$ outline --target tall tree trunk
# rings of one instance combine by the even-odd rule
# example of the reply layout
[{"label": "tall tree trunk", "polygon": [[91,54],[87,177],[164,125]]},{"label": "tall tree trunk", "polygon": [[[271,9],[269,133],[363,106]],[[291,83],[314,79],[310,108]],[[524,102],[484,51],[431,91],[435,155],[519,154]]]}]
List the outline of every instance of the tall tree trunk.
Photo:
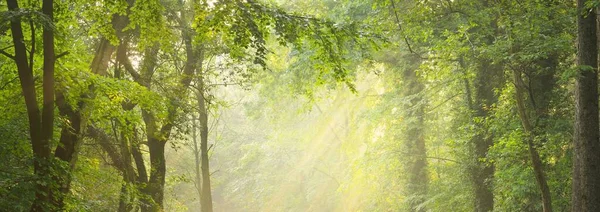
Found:
[{"label": "tall tree trunk", "polygon": [[[121,137],[119,144],[121,151],[121,155],[123,166],[122,172],[123,178],[123,183],[119,205],[119,212],[127,212],[132,210],[134,204],[132,200],[134,194],[131,189],[136,183],[136,175],[133,166],[131,158],[132,158],[132,154],[130,150],[132,146],[129,141],[129,136],[122,132]],[[125,126],[129,126],[128,122]]]},{"label": "tall tree trunk", "polygon": [[192,121],[192,131],[193,137],[192,135],[193,147],[192,145],[193,150],[195,163],[194,162],[195,176],[194,181],[198,197],[198,199],[201,205],[202,197],[202,186],[201,163],[201,159],[200,148],[197,137],[198,137],[198,134],[196,129],[198,128],[195,121]]},{"label": "tall tree trunk", "polygon": [[[182,31],[183,38],[186,48],[186,70],[184,70],[184,78],[182,81],[182,85],[186,87],[190,84],[195,70],[196,74],[196,82],[197,90],[196,97],[198,105],[198,117],[200,132],[200,148],[198,149],[196,134],[196,126],[194,126],[194,139],[193,137],[195,159],[196,183],[202,185],[197,185],[197,189],[199,193],[201,209],[202,212],[212,212],[213,210],[210,177],[210,173],[208,151],[208,117],[207,100],[205,96],[206,91],[205,86],[203,69],[204,51],[202,44],[198,45],[194,44],[194,40],[195,34],[189,25],[190,20],[188,20],[190,16],[193,17],[193,9],[191,14],[185,11],[181,11],[183,24],[187,26]],[[201,170],[198,169],[198,162],[201,163],[200,168]]]},{"label": "tall tree trunk", "polygon": [[425,141],[423,133],[424,129],[425,104],[423,101],[422,93],[424,86],[418,79],[416,71],[420,62],[420,56],[413,51],[410,45],[408,38],[404,36],[395,0],[391,0],[390,4],[398,29],[398,33],[402,35],[406,45],[411,54],[408,59],[411,66],[404,69],[402,74],[404,82],[402,98],[411,99],[406,107],[404,120],[411,120],[404,124],[408,128],[403,139],[405,150],[408,156],[404,160],[405,170],[408,175],[408,182],[407,189],[408,195],[412,197],[409,205],[410,211],[417,212],[422,212],[427,211],[425,205],[429,181],[427,169],[427,155]]},{"label": "tall tree trunk", "polygon": [[144,196],[144,189],[143,185],[147,184],[148,180],[148,175],[140,147],[140,139],[138,136],[137,130],[134,126],[133,131],[133,136],[131,144],[131,153],[136,167],[137,173],[137,177],[135,180],[136,184],[136,188],[138,191],[138,197],[140,201],[140,205],[141,211],[149,211],[151,203],[149,196]]},{"label": "tall tree trunk", "polygon": [[[201,188],[202,192],[201,199],[201,212],[213,212],[210,178],[210,173],[208,151],[208,113],[206,105],[206,100],[204,94],[204,84],[202,75],[199,73],[198,86],[199,86],[197,98],[198,102],[199,110],[199,119],[200,125],[201,145],[200,144],[201,155],[202,185]],[[198,68],[199,72],[202,71]]]},{"label": "tall tree trunk", "polygon": [[[28,115],[29,127],[29,131],[34,159],[34,173],[38,179],[36,184],[35,199],[30,211],[43,211],[46,204],[49,204],[50,190],[47,183],[41,183],[47,179],[48,170],[44,168],[49,164],[48,162],[50,153],[48,143],[44,144],[44,140],[41,133],[42,127],[41,122],[40,111],[38,106],[34,80],[32,70],[27,60],[26,49],[24,41],[20,17],[17,17],[11,20],[11,31],[13,43],[15,51],[14,58],[17,66],[21,87],[25,102]],[[6,0],[9,11],[18,12],[19,8],[18,4],[16,0]]]},{"label": "tall tree trunk", "polygon": [[426,159],[427,155],[424,136],[423,134],[424,126],[425,105],[422,91],[424,86],[419,80],[416,71],[421,60],[415,55],[410,55],[410,63],[414,65],[403,70],[403,81],[404,81],[402,98],[409,99],[408,103],[403,107],[407,108],[403,120],[407,120],[403,125],[407,127],[404,133],[403,145],[409,156],[403,159],[405,166],[405,171],[408,175],[408,181],[407,190],[411,200],[409,203],[410,211],[417,212],[422,212],[427,211],[425,205],[429,179],[427,169],[427,163]]},{"label": "tall tree trunk", "polygon": [[[142,109],[142,117],[146,126],[146,135],[150,158],[150,170],[147,185],[143,190],[146,195],[151,198],[152,201],[149,207],[149,211],[163,211],[164,190],[164,186],[166,174],[165,147],[172,125],[171,123],[166,123],[161,129],[157,125],[156,116],[149,111]],[[157,63],[157,55],[159,51],[159,46],[156,44],[145,51],[141,69],[141,75],[138,76],[134,75],[134,79],[141,85],[146,87],[147,89],[151,89],[151,82]],[[174,116],[175,109],[171,108],[168,116],[170,117]]]},{"label": "tall tree trunk", "polygon": [[146,190],[147,194],[151,197],[153,201],[153,205],[150,211],[163,211],[164,189],[166,173],[165,148],[166,140],[160,139],[156,136],[148,136],[148,143],[151,167],[150,172],[150,176]]},{"label": "tall tree trunk", "polygon": [[[62,127],[60,142],[55,151],[55,157],[70,164],[69,169],[65,173],[64,177],[57,178],[60,192],[58,202],[61,209],[64,206],[63,199],[70,189],[71,180],[71,176],[70,172],[74,167],[77,160],[77,156],[81,143],[83,130],[87,128],[87,118],[83,117],[82,113],[87,107],[85,100],[80,100],[77,104],[72,106],[66,103],[63,92],[57,92],[56,103],[61,115],[66,116],[69,124]],[[90,67],[92,73],[102,76],[109,76],[107,71],[110,60],[114,52],[115,48],[107,39],[101,38],[99,45]],[[116,32],[118,38],[122,41],[125,34],[123,30],[129,22],[128,16],[114,14],[111,21],[112,25]],[[83,99],[91,99],[95,97],[95,89],[93,84],[88,87],[89,90],[80,97]],[[124,174],[124,178],[130,179],[134,172],[130,171]],[[128,10],[133,4],[134,0],[127,0],[128,6]],[[52,66],[54,66],[55,57],[52,51]],[[130,160],[125,167],[131,167]],[[43,41],[46,43],[46,34]],[[48,2],[44,0],[44,5]]]},{"label": "tall tree trunk", "polygon": [[[146,184],[138,189],[142,192],[141,201],[141,211],[163,211],[164,187],[166,172],[166,166],[164,154],[165,150],[165,145],[169,137],[170,131],[173,125],[172,123],[165,123],[160,129],[157,125],[156,116],[149,111],[142,108],[142,117],[145,124],[147,144],[150,156],[150,173],[147,175],[142,155],[137,144],[132,149],[133,157],[139,172],[138,180],[140,184]],[[151,82],[157,63],[157,55],[159,51],[158,43],[145,50],[139,73],[135,70],[130,61],[127,54],[127,46],[125,41],[117,49],[117,59],[131,76],[135,82],[151,90]],[[176,107],[172,107],[169,111],[168,118],[175,117]],[[168,122],[174,120],[166,120]]]},{"label": "tall tree trunk", "polygon": [[[142,109],[142,116],[145,124],[150,157],[150,175],[147,188],[145,189],[145,193],[152,197],[153,202],[151,211],[163,211],[164,188],[166,172],[165,154],[165,145],[169,138],[171,130],[176,117],[179,106],[175,104],[187,95],[187,90],[192,80],[198,59],[192,48],[192,38],[186,39],[186,34],[184,34],[184,41],[186,44],[187,60],[183,71],[183,75],[179,85],[174,91],[177,96],[170,100],[171,106],[168,111],[167,119],[163,121],[163,126],[159,128],[157,122],[155,115],[146,110]],[[142,65],[142,72],[141,77],[137,77],[133,74],[137,82],[149,89],[151,88],[151,81],[157,62],[157,54],[159,49],[157,44],[146,51]]]},{"label": "tall tree trunk", "polygon": [[[60,209],[59,203],[53,199],[54,197],[53,192],[57,189],[52,187],[53,183],[49,180],[56,180],[59,176],[55,176],[50,167],[55,165],[51,157],[50,142],[53,137],[54,119],[54,66],[55,62],[54,47],[54,32],[48,27],[43,28],[43,77],[42,88],[43,92],[42,109],[41,115],[37,100],[37,96],[35,90],[35,83],[33,79],[33,58],[34,50],[30,54],[31,62],[28,62],[27,55],[21,23],[21,19],[17,17],[10,21],[13,42],[15,54],[12,58],[16,63],[22,90],[25,101],[30,129],[29,130],[34,159],[34,172],[37,178],[36,183],[36,187],[35,198],[30,210],[33,211],[56,210]],[[52,23],[53,19],[53,0],[43,1],[42,8],[42,12]],[[7,6],[10,11],[19,12],[19,7],[16,0],[7,0]],[[35,29],[32,28],[32,49],[35,45]]]},{"label": "tall tree trunk", "polygon": [[64,199],[66,195],[68,195],[70,188],[72,179],[71,172],[75,165],[78,146],[80,139],[82,122],[81,113],[72,111],[64,114],[64,109],[60,109],[61,113],[62,114],[66,115],[69,121],[68,125],[62,127],[60,141],[59,139],[59,144],[56,148],[54,156],[64,162],[68,163],[68,166],[64,167],[60,172],[60,176],[55,176],[55,181],[58,186],[58,191],[55,195],[54,201],[62,210],[64,207]]},{"label": "tall tree trunk", "polygon": [[600,211],[600,153],[598,101],[598,62],[597,29],[595,8],[587,8],[586,4],[587,0],[577,0],[577,45],[578,49],[577,56],[577,64],[579,67],[579,72],[576,78],[575,87],[575,115],[573,151],[573,170],[572,193],[572,211],[583,212],[587,212]]},{"label": "tall tree trunk", "polygon": [[[181,100],[186,97],[188,88],[193,78],[194,72],[198,63],[198,58],[195,49],[192,44],[193,38],[193,31],[186,27],[182,27],[182,35],[186,50],[186,63],[183,69],[182,78],[177,86],[173,91],[175,97],[171,98],[169,102],[171,104],[168,111],[166,120],[157,120],[157,117],[150,111],[142,109],[142,117],[146,127],[146,135],[148,143],[150,158],[150,173],[146,188],[142,189],[144,193],[151,197],[153,202],[148,209],[150,211],[163,211],[164,190],[166,173],[165,146],[168,140],[175,121]],[[139,73],[134,69],[126,54],[118,55],[119,61],[131,75],[134,81],[150,90],[152,85],[152,78],[157,65],[158,54],[161,46],[157,43],[145,50],[143,59]],[[164,123],[159,128],[158,123]],[[137,158],[135,164],[139,164]],[[147,210],[142,207],[142,211]],[[189,24],[187,21],[183,23]]]},{"label": "tall tree trunk", "polygon": [[474,166],[471,174],[474,188],[475,202],[475,211],[480,212],[488,212],[493,211],[494,202],[493,187],[493,178],[495,170],[494,165],[482,161],[487,157],[487,153],[493,142],[492,138],[486,136],[482,134],[476,134],[471,140],[475,145],[475,166]]},{"label": "tall tree trunk", "polygon": [[[41,130],[44,155],[50,156],[50,148],[49,144],[53,137],[54,115],[55,92],[54,83],[55,54],[54,49],[54,30],[49,27],[43,27],[42,37],[43,35],[43,86],[42,84],[43,92],[43,102],[41,126],[42,130]],[[42,12],[49,21],[53,23],[53,0],[44,0],[42,6]],[[33,67],[33,64],[29,65]]]},{"label": "tall tree trunk", "polygon": [[[87,129],[87,118],[82,116],[82,112],[88,107],[84,100],[80,100],[76,105],[69,105],[65,100],[64,93],[69,91],[57,91],[56,101],[60,114],[68,119],[68,124],[62,127],[59,144],[56,148],[54,156],[62,161],[70,163],[66,170],[62,170],[62,173],[54,178],[58,186],[58,193],[54,193],[54,197],[55,205],[62,209],[64,206],[64,198],[68,193],[72,179],[71,178],[71,171],[74,167],[77,160],[77,155],[81,144],[83,129]],[[96,53],[90,66],[91,72],[102,76],[108,76],[108,65],[115,48],[106,39],[102,38]],[[113,15],[112,22],[113,26],[116,30],[117,36],[120,40],[124,35],[122,30],[129,21],[127,17],[119,15]],[[95,90],[94,85],[90,85],[87,92],[81,95],[81,99],[91,99],[95,97]],[[56,59],[53,51],[49,54],[53,59],[48,63],[52,62],[52,68]],[[125,172],[124,177],[129,179],[134,172]],[[133,0],[128,0],[128,7],[132,6]],[[124,168],[131,167],[130,162],[127,165],[121,164]],[[44,45],[48,36],[44,33]],[[44,51],[45,57],[44,63],[46,63],[46,54]],[[50,1],[44,1],[45,4]],[[47,30],[51,33],[51,29]]]},{"label": "tall tree trunk", "polygon": [[514,81],[518,114],[521,120],[524,131],[527,137],[526,141],[530,155],[531,160],[537,184],[540,188],[542,200],[543,212],[552,212],[552,206],[551,195],[550,191],[543,168],[543,164],[541,160],[538,152],[534,144],[535,135],[534,126],[532,126],[524,101],[523,92],[526,86],[523,82],[521,75],[517,70],[513,70]]},{"label": "tall tree trunk", "polygon": [[497,96],[494,92],[494,89],[500,87],[498,82],[502,82],[502,68],[498,65],[491,64],[491,61],[485,59],[477,62],[477,73],[473,83],[475,90],[473,102],[467,103],[472,107],[471,109],[474,113],[474,119],[479,121],[475,123],[476,127],[476,131],[470,141],[474,146],[474,164],[471,168],[471,175],[474,188],[475,202],[475,211],[480,212],[486,212],[493,211],[494,204],[493,185],[494,175],[495,169],[494,165],[489,162],[485,161],[490,147],[493,145],[493,135],[485,125],[484,121],[488,118],[490,107],[497,102]]},{"label": "tall tree trunk", "polygon": [[[474,159],[469,167],[468,167],[474,194],[474,208],[476,212],[486,212],[493,211],[494,202],[494,198],[492,186],[493,178],[495,169],[493,165],[482,161],[487,157],[487,153],[489,149],[493,144],[493,140],[484,127],[484,123],[480,123],[487,117],[487,107],[496,101],[494,96],[492,80],[493,76],[498,74],[499,70],[491,69],[488,77],[485,72],[490,68],[489,63],[485,62],[480,65],[477,75],[473,83],[475,88],[475,94],[474,96],[470,81],[467,77],[467,65],[464,57],[459,57],[459,64],[464,73],[464,77],[465,94],[467,107],[471,112],[473,117],[471,122],[476,126],[476,131],[469,141],[473,146],[473,155]],[[480,122],[474,122],[474,120],[479,118]]]},{"label": "tall tree trunk", "polygon": [[[493,134],[485,123],[489,116],[490,108],[497,102],[498,97],[495,93],[495,89],[502,87],[504,84],[504,78],[503,67],[499,64],[494,64],[490,58],[479,58],[475,55],[474,64],[476,68],[476,75],[473,81],[474,93],[473,103],[468,103],[472,106],[471,111],[474,111],[475,125],[475,133],[471,139],[471,142],[474,146],[474,165],[471,174],[474,187],[475,203],[475,211],[480,212],[486,212],[493,211],[494,207],[494,198],[493,187],[495,168],[494,164],[486,159],[490,148],[493,144],[494,138]],[[493,45],[499,30],[497,21],[498,19],[497,14],[490,14],[490,21],[486,27],[492,34],[487,34],[482,37],[482,45]],[[481,9],[492,7],[495,1],[483,0]]]},{"label": "tall tree trunk", "polygon": [[[34,150],[34,153],[39,153],[43,152],[43,145],[38,145],[42,142],[41,129],[41,122],[40,111],[37,103],[35,86],[33,78],[33,72],[28,63],[26,50],[23,33],[22,30],[21,20],[19,15],[10,21],[12,38],[15,53],[13,59],[16,63],[21,87],[25,102],[28,115],[29,127],[29,132],[32,146]],[[19,7],[16,0],[6,0],[9,11],[19,12]],[[49,151],[47,155],[49,156]]]}]

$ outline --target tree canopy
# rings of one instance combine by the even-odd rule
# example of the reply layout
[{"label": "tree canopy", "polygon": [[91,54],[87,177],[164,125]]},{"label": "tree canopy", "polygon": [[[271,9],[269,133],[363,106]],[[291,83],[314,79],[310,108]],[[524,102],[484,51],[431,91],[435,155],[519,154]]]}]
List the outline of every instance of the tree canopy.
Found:
[{"label": "tree canopy", "polygon": [[11,211],[462,211],[600,211],[600,151],[598,91],[597,1],[435,0],[310,0],[306,1],[254,0],[7,0],[0,4],[0,115],[0,199],[0,209]]}]

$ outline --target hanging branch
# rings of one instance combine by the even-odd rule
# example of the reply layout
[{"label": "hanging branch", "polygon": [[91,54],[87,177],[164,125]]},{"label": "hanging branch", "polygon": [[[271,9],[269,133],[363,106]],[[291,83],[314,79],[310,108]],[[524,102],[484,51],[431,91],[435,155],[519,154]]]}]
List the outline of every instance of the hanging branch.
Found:
[{"label": "hanging branch", "polygon": [[392,8],[395,16],[396,22],[398,26],[398,28],[403,37],[406,44],[410,52],[410,53],[420,55],[414,51],[413,50],[411,46],[407,36],[405,34],[404,36],[403,28],[402,28],[395,4],[395,0],[391,0],[390,3],[391,1]]}]

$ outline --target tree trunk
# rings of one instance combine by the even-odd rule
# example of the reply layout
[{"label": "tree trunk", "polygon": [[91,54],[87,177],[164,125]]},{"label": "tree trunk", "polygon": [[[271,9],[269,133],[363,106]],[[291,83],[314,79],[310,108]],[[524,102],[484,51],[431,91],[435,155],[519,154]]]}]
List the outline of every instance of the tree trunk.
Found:
[{"label": "tree trunk", "polygon": [[[146,188],[143,189],[144,193],[150,196],[153,201],[149,209],[151,211],[163,211],[164,189],[166,173],[165,146],[170,136],[171,129],[173,128],[179,107],[177,103],[187,96],[187,90],[193,78],[194,73],[197,64],[201,64],[198,60],[196,52],[192,45],[193,37],[193,31],[188,29],[188,27],[183,27],[182,30],[183,41],[186,47],[186,63],[183,69],[182,79],[180,80],[179,84],[172,92],[177,95],[170,100],[170,106],[168,110],[167,119],[158,121],[156,116],[149,111],[142,109],[142,117],[146,127],[146,135],[148,143],[150,158],[150,176]],[[161,46],[157,43],[145,50],[140,72],[136,72],[128,59],[126,54],[118,54],[119,60],[137,83],[151,90],[152,83],[152,77],[155,71],[157,64],[158,54]],[[160,128],[157,123],[164,123]]]},{"label": "tree trunk", "polygon": [[475,202],[475,211],[480,212],[488,212],[493,211],[494,202],[493,187],[493,179],[495,168],[493,164],[488,164],[487,162],[483,162],[487,156],[487,153],[493,142],[492,138],[486,136],[486,135],[479,134],[474,136],[471,140],[475,145],[475,166],[474,166],[471,174],[474,188]]},{"label": "tree trunk", "polygon": [[473,82],[475,90],[475,94],[474,102],[468,103],[472,108],[471,109],[474,113],[474,119],[479,120],[476,124],[476,131],[470,141],[474,146],[474,164],[471,171],[471,175],[474,188],[475,202],[475,211],[480,212],[486,212],[493,211],[494,203],[493,186],[495,167],[489,162],[485,161],[490,147],[493,145],[493,135],[485,125],[485,120],[488,116],[490,107],[497,102],[497,96],[494,92],[494,89],[500,86],[498,82],[502,82],[502,70],[500,66],[491,64],[491,61],[485,59],[477,62],[478,72]]},{"label": "tree trunk", "polygon": [[577,63],[579,70],[575,84],[575,115],[573,151],[573,170],[572,193],[572,211],[583,212],[587,212],[600,211],[600,153],[598,101],[598,60],[596,14],[594,8],[589,9],[585,4],[587,0],[577,0],[577,28],[578,36],[577,45],[578,49],[577,56]]},{"label": "tree trunk", "polygon": [[[21,87],[25,102],[28,115],[29,127],[29,131],[33,153],[34,165],[34,173],[38,179],[36,185],[35,198],[30,211],[43,211],[45,207],[50,201],[50,189],[45,182],[48,177],[48,172],[45,167],[49,165],[48,161],[50,153],[48,143],[44,144],[44,140],[41,132],[42,130],[40,112],[37,101],[35,87],[32,70],[28,64],[25,45],[23,41],[24,39],[20,18],[18,17],[11,20],[11,31],[13,43],[15,51],[14,58],[17,66]],[[19,8],[16,0],[7,0],[8,10],[17,12]]]},{"label": "tree trunk", "polygon": [[[165,145],[168,139],[172,123],[167,123],[161,128],[158,127],[155,115],[144,109],[142,109],[142,117],[146,126],[146,136],[150,159],[150,171],[147,186],[141,190],[151,199],[150,205],[146,206],[148,210],[146,211],[163,211],[164,187],[166,173],[165,154]],[[156,44],[144,52],[144,59],[141,66],[141,77],[133,76],[137,83],[151,90],[151,82],[157,63],[157,55],[160,47]],[[168,116],[170,117],[174,116],[175,109],[170,108]],[[124,55],[125,59],[128,56]]]},{"label": "tree trunk", "polygon": [[[202,75],[199,75],[199,84],[198,82],[199,89],[197,97],[199,109],[199,119],[200,125],[201,145],[200,144],[201,155],[202,185],[201,188],[202,192],[201,199],[201,212],[213,212],[210,178],[210,173],[208,151],[208,113],[206,105],[206,100],[204,94],[204,84]],[[201,70],[199,68],[199,73]]]},{"label": "tree trunk", "polygon": [[[493,211],[494,199],[492,185],[495,169],[493,165],[482,161],[487,157],[487,153],[489,149],[493,144],[493,139],[487,132],[484,126],[483,120],[487,117],[487,106],[495,102],[496,98],[493,91],[494,86],[492,81],[494,76],[500,74],[500,69],[496,68],[490,66],[489,62],[481,62],[475,81],[474,79],[475,95],[473,95],[470,81],[467,77],[467,66],[464,57],[459,57],[459,64],[463,71],[464,77],[465,95],[467,107],[472,114],[472,124],[476,126],[476,131],[469,141],[473,146],[473,159],[472,164],[468,167],[474,194],[474,208],[476,212],[486,212]],[[475,119],[480,119],[480,122],[474,122]]]},{"label": "tree trunk", "polygon": [[128,188],[129,184],[125,176],[123,176],[123,180],[120,193],[119,199],[119,203],[118,212],[128,212],[132,210],[133,209],[133,205],[130,198],[131,197],[131,193],[130,193]]},{"label": "tree trunk", "polygon": [[[61,198],[55,199],[53,193],[56,189],[50,180],[55,180],[62,177],[51,171],[51,166],[57,165],[52,161],[50,147],[50,142],[53,137],[54,121],[54,66],[55,62],[54,47],[54,34],[52,30],[48,28],[43,28],[43,78],[42,87],[43,93],[42,108],[41,115],[37,100],[37,96],[35,90],[35,83],[33,79],[33,58],[34,50],[30,54],[30,63],[27,59],[27,55],[21,23],[21,19],[18,16],[10,21],[13,42],[15,54],[12,58],[16,63],[22,90],[25,101],[30,129],[29,130],[34,159],[34,172],[37,178],[36,185],[35,198],[30,210],[32,211],[59,210],[61,205]],[[53,19],[53,0],[43,1],[42,8],[42,12],[52,23]],[[18,4],[16,0],[7,0],[7,6],[9,10],[18,12],[19,8]],[[32,33],[31,41],[33,46],[35,46],[35,29],[31,29]]]},{"label": "tree trunk", "polygon": [[136,188],[142,196],[137,196],[140,200],[140,205],[141,211],[149,211],[151,203],[149,196],[145,196],[144,189],[143,185],[147,184],[148,180],[148,175],[141,151],[140,146],[140,138],[138,138],[138,134],[136,129],[134,126],[133,131],[133,140],[131,144],[132,145],[131,150],[132,157],[133,157],[137,172],[136,184]]},{"label": "tree trunk", "polygon": [[407,193],[411,196],[409,204],[410,211],[417,212],[422,212],[427,211],[425,205],[429,179],[427,169],[427,155],[425,141],[423,133],[424,129],[425,105],[422,91],[425,86],[420,82],[416,73],[420,60],[417,56],[411,55],[410,63],[414,65],[403,70],[403,78],[404,82],[402,98],[409,99],[408,104],[403,106],[406,108],[404,120],[408,120],[403,125],[407,127],[406,132],[403,132],[404,136],[403,145],[407,153],[408,157],[404,158],[405,171],[408,175]]},{"label": "tree trunk", "polygon": [[[54,31],[48,27],[44,27],[42,32],[43,38],[43,86],[42,84],[43,92],[43,102],[41,126],[42,141],[42,145],[44,149],[44,155],[50,156],[50,142],[53,138],[54,120],[55,89],[54,82],[55,55],[54,50]],[[50,22],[53,22],[53,0],[44,0],[42,6],[42,12]],[[29,65],[33,67],[33,64]]]},{"label": "tree trunk", "polygon": [[538,152],[533,142],[536,136],[532,125],[524,102],[523,91],[525,87],[521,75],[517,70],[513,70],[514,81],[516,96],[517,107],[519,116],[521,120],[524,131],[526,133],[527,137],[526,141],[530,155],[531,160],[537,184],[540,188],[542,201],[543,211],[546,212],[552,212],[552,206],[551,195],[550,191],[543,168],[543,165]]},{"label": "tree trunk", "polygon": [[[142,184],[147,183],[147,176],[141,153],[136,142],[137,137],[133,135],[133,143],[126,142],[127,136],[122,135],[118,145],[117,142],[113,142],[113,139],[103,131],[92,126],[88,126],[87,132],[90,137],[95,139],[103,150],[107,153],[115,168],[121,172],[123,177],[123,182],[120,196],[119,207],[118,211],[130,211],[135,207],[134,196],[136,192],[132,192],[132,187],[140,191],[139,193],[144,192]],[[152,202],[143,196],[139,196],[141,211],[149,211],[149,206]],[[130,157],[134,158],[137,168],[137,177]],[[134,134],[136,133],[134,128]],[[124,146],[127,149],[123,149]],[[129,149],[131,146],[131,152]]]},{"label": "tree trunk", "polygon": [[[126,133],[121,133],[121,137],[119,146],[121,150],[121,155],[123,166],[123,184],[121,192],[121,196],[119,206],[119,211],[124,212],[132,211],[134,203],[132,202],[134,194],[131,191],[131,187],[136,184],[136,177],[131,158],[132,158],[132,154],[130,150],[131,146],[129,141],[129,137],[124,134]],[[128,122],[125,126],[129,126]]]},{"label": "tree trunk", "polygon": [[192,135],[193,147],[192,145],[193,150],[195,163],[194,162],[195,176],[194,181],[198,197],[198,201],[199,200],[201,205],[202,193],[202,188],[201,161],[200,148],[197,137],[198,137],[196,121],[192,121],[192,131],[193,137]]},{"label": "tree trunk", "polygon": [[166,172],[165,149],[166,140],[160,139],[155,136],[148,135],[148,143],[150,158],[151,169],[150,170],[150,176],[146,190],[147,194],[152,198],[153,202],[151,209],[152,212],[159,211],[163,211],[164,189]]},{"label": "tree trunk", "polygon": [[57,206],[62,209],[64,208],[64,199],[69,192],[72,179],[71,172],[75,165],[77,149],[77,144],[80,142],[81,128],[82,121],[79,113],[72,113],[68,115],[69,125],[63,127],[61,131],[61,135],[59,144],[56,148],[54,156],[64,162],[68,163],[68,166],[62,167],[58,174],[60,176],[54,176],[55,182],[58,186],[58,192],[54,193],[55,197],[53,198]]}]

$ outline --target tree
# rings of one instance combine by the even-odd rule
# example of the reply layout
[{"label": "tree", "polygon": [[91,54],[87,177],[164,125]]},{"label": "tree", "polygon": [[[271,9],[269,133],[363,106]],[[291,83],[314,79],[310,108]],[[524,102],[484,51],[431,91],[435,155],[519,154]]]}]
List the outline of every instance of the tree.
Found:
[{"label": "tree", "polygon": [[417,75],[417,67],[421,60],[420,56],[413,51],[408,39],[403,32],[394,0],[390,0],[396,23],[398,27],[399,38],[404,40],[411,55],[404,56],[410,58],[406,60],[415,67],[408,67],[403,70],[402,77],[404,82],[403,89],[402,98],[407,99],[409,103],[403,106],[405,108],[404,120],[403,125],[406,125],[403,139],[404,145],[405,167],[405,172],[409,173],[407,189],[408,193],[412,197],[409,203],[410,210],[420,212],[427,211],[426,207],[429,179],[427,168],[427,154],[425,137],[424,132],[425,125],[424,124],[426,105],[424,94],[424,87]]},{"label": "tree", "polygon": [[575,85],[575,129],[573,139],[573,172],[572,195],[572,211],[595,211],[600,210],[600,181],[598,177],[600,174],[600,152],[598,102],[598,84],[597,80],[598,76],[598,56],[596,16],[596,11],[595,7],[589,7],[586,0],[577,0],[577,60],[578,70]]},{"label": "tree", "polygon": [[[42,14],[48,19],[46,25],[43,29],[43,99],[41,113],[38,105],[34,78],[33,73],[33,63],[35,43],[35,32],[32,24],[31,50],[29,55],[29,59],[24,41],[23,28],[21,22],[20,8],[16,0],[7,0],[8,9],[13,12],[15,17],[10,21],[12,38],[14,47],[14,56],[4,54],[14,60],[17,65],[22,92],[25,99],[28,116],[30,141],[34,155],[34,172],[38,178],[36,182],[36,197],[30,211],[35,211],[54,210],[61,207],[62,203],[62,194],[56,192],[57,188],[62,190],[63,184],[56,186],[51,186],[51,179],[67,177],[63,174],[55,173],[52,166],[56,166],[52,160],[50,143],[53,137],[54,125],[55,86],[54,79],[54,66],[56,58],[54,51],[54,33],[51,27],[53,23],[54,1],[44,1],[42,8]],[[64,159],[69,162],[68,158],[60,157],[64,155],[62,146],[57,149],[57,158]]]},{"label": "tree", "polygon": [[600,141],[597,81],[597,1],[546,1],[478,1],[310,0],[306,1],[220,0],[19,1],[6,0],[0,19],[0,111],[0,199],[0,208],[13,211],[81,211],[92,210],[125,211],[233,210],[422,211],[600,211],[598,173]]}]

